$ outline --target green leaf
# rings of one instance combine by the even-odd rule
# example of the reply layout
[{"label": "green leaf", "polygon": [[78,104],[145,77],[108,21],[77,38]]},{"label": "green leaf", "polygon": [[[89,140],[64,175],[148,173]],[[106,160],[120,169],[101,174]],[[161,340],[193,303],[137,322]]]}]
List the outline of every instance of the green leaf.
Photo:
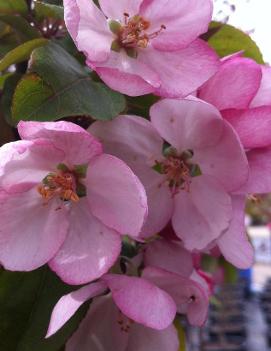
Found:
[{"label": "green leaf", "polygon": [[1,21],[11,26],[12,28],[16,33],[20,42],[24,42],[33,39],[41,37],[41,35],[39,31],[28,23],[26,19],[19,15],[0,14],[0,21]]},{"label": "green leaf", "polygon": [[35,15],[38,20],[41,20],[45,18],[53,18],[57,20],[63,20],[64,18],[64,10],[62,6],[59,6],[51,4],[47,4],[40,1],[35,1],[34,6]]},{"label": "green leaf", "polygon": [[7,73],[3,75],[0,75],[0,90],[3,90],[5,82],[6,82],[7,78],[8,78],[13,74],[11,73]]},{"label": "green leaf", "polygon": [[174,322],[174,325],[177,330],[177,332],[179,340],[179,347],[178,351],[184,351],[186,350],[185,337],[185,333],[183,327],[178,319],[176,318]]},{"label": "green leaf", "polygon": [[222,25],[218,22],[212,22],[210,29],[211,28],[221,26],[220,30],[213,35],[211,37],[208,42],[216,51],[220,57],[223,57],[237,52],[243,50],[244,52],[244,56],[254,59],[258,63],[262,64],[264,63],[262,55],[256,43],[252,40],[250,36],[246,34],[242,31],[230,25],[226,24]]},{"label": "green leaf", "polygon": [[46,266],[41,269],[27,273],[22,273],[3,271],[0,274],[0,349],[4,351],[32,351],[36,350],[43,351],[58,351],[75,330],[86,313],[87,305],[84,305],[76,315],[55,335],[48,339],[44,339],[48,326],[51,313],[54,306],[61,296],[70,292],[73,288],[66,285],[50,271]]},{"label": "green leaf", "polygon": [[49,121],[71,116],[89,116],[95,119],[106,120],[112,119],[125,109],[125,98],[120,94],[113,91],[101,83],[94,82],[91,78],[88,71],[72,56],[55,43],[51,43],[33,51],[30,61],[30,72],[36,73],[27,76],[20,82],[15,92],[12,107],[12,113],[14,121],[25,120],[30,120]]},{"label": "green leaf", "polygon": [[2,110],[2,112],[6,121],[9,125],[14,126],[15,124],[13,120],[12,121],[11,108],[13,95],[19,80],[21,79],[22,75],[17,73],[14,73],[8,77],[5,78],[2,94],[0,102],[0,110]]},{"label": "green leaf", "polygon": [[38,47],[45,45],[48,41],[49,40],[42,38],[38,38],[40,39],[34,39],[24,43],[18,46],[6,54],[0,61],[0,71],[3,71],[13,64],[14,64],[27,60],[30,56],[33,50]]},{"label": "green leaf", "polygon": [[149,111],[151,106],[161,98],[154,95],[148,94],[150,95],[146,95],[138,97],[127,97],[128,112],[131,114],[135,114],[146,118],[149,118]]},{"label": "green leaf", "polygon": [[27,4],[25,0],[0,0],[0,13],[11,14],[15,13],[26,14],[28,10]]},{"label": "green leaf", "polygon": [[219,261],[223,268],[224,269],[225,283],[233,284],[237,282],[238,277],[238,273],[237,268],[233,266],[233,265],[228,262],[222,257]]}]

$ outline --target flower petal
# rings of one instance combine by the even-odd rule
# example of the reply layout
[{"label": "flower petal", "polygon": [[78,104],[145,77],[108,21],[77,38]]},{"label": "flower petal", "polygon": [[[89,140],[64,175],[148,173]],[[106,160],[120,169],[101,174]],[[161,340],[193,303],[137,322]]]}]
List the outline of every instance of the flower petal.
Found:
[{"label": "flower petal", "polygon": [[163,239],[161,240],[157,240],[149,244],[145,253],[144,258],[145,266],[152,266],[156,267],[161,268],[170,272],[176,273],[181,275],[187,277],[191,275],[193,270],[193,262],[191,253],[184,249],[181,243],[176,241],[171,241]]},{"label": "flower petal", "polygon": [[150,22],[150,27],[147,32],[152,33],[158,31],[163,24],[166,28],[156,38],[152,39],[152,44],[156,49],[166,51],[173,51],[184,48],[197,38],[201,34],[207,31],[212,15],[212,2],[209,0],[175,0],[171,1],[165,0],[145,0],[141,6],[140,15]]},{"label": "flower petal", "polygon": [[89,206],[86,199],[80,199],[79,203],[75,204],[70,213],[70,227],[67,239],[62,246],[55,257],[49,263],[50,267],[60,276],[62,280],[69,284],[81,284],[89,282],[100,277],[108,271],[113,265],[120,254],[121,246],[121,240],[119,234],[106,226],[92,215],[90,211]]},{"label": "flower petal", "polygon": [[112,293],[113,299],[118,307],[124,315],[138,323],[143,324],[143,325],[154,329],[161,330],[167,328],[172,322],[175,316],[176,310],[175,303],[169,295],[148,281],[144,279],[136,277],[130,277],[122,275],[118,275],[108,274],[103,277],[103,279],[108,285]]},{"label": "flower petal", "polygon": [[263,106],[250,109],[242,110],[227,110],[223,111],[223,116],[233,127],[239,136],[242,143],[244,147],[248,149],[264,147],[271,144],[271,133],[269,132],[271,127],[271,106]]},{"label": "flower petal", "polygon": [[168,99],[161,100],[153,105],[150,110],[151,120],[152,123],[162,137],[179,151],[184,151],[188,149],[196,149],[215,146],[219,140],[223,132],[223,121],[219,112],[216,108],[202,101],[190,97],[190,98],[180,100]]},{"label": "flower petal", "polygon": [[89,162],[93,157],[102,154],[102,149],[101,145],[95,138],[82,128],[72,123],[64,121],[54,122],[25,122],[21,121],[18,125],[18,130],[22,139],[31,140],[41,138],[50,140],[54,146],[64,152],[66,156],[63,162],[67,162],[71,166],[84,164]]},{"label": "flower petal", "polygon": [[41,197],[35,188],[26,192],[15,194],[8,194],[3,191],[0,192],[0,208],[1,212],[0,221],[0,262],[7,270],[29,271],[33,270],[47,263],[57,252],[65,239],[68,228],[68,213],[66,207],[59,208],[57,203],[52,200],[45,206]]},{"label": "flower petal", "polygon": [[104,282],[96,282],[98,283],[93,283],[85,286],[81,288],[66,295],[62,296],[55,306],[52,312],[48,330],[46,336],[47,339],[54,334],[63,327],[66,322],[73,316],[83,303],[92,298],[104,292],[108,288]]},{"label": "flower petal", "polygon": [[69,31],[79,50],[85,53],[88,59],[101,62],[107,59],[110,52],[112,41],[115,39],[109,29],[106,18],[103,14],[93,2],[88,0],[64,0],[64,14],[66,26]]},{"label": "flower petal", "polygon": [[250,107],[257,107],[267,105],[271,106],[271,67],[269,66],[261,66],[262,72],[262,79],[260,87],[256,95],[252,101],[250,105]]},{"label": "flower petal", "polygon": [[187,314],[188,320],[192,325],[201,326],[206,321],[208,309],[209,302],[208,295],[204,289],[200,284],[193,280],[183,277],[178,274],[172,273],[164,270],[160,268],[152,267],[146,267],[143,272],[143,277],[147,279],[158,286],[172,296],[177,305],[179,313],[183,313]]},{"label": "flower petal", "polygon": [[254,259],[254,250],[251,244],[248,239],[245,229],[245,203],[246,197],[241,195],[235,195],[232,200],[233,206],[233,217],[230,226],[226,232],[217,240],[218,246],[225,259],[240,269],[246,269],[252,266]]},{"label": "flower petal", "polygon": [[234,57],[224,60],[219,70],[200,90],[199,95],[200,98],[214,105],[220,110],[229,109],[229,108],[242,109],[247,108],[259,89],[262,77],[261,71],[261,67],[251,59],[240,57]]},{"label": "flower petal", "polygon": [[97,157],[91,161],[87,176],[87,188],[89,203],[92,213],[98,218],[107,226],[117,231],[122,234],[129,234],[136,237],[140,233],[147,214],[147,200],[145,191],[141,183],[128,166],[122,160],[110,155],[104,154]]},{"label": "flower petal", "polygon": [[175,196],[175,207],[172,219],[172,224],[177,236],[182,239],[185,247],[189,250],[197,249],[198,250],[202,250],[215,239],[219,237],[225,229],[227,229],[230,223],[232,216],[232,212],[231,199],[222,186],[213,178],[203,175],[193,178],[189,193],[185,191],[181,191],[178,195]]},{"label": "flower petal", "polygon": [[118,20],[122,22],[124,22],[124,13],[128,13],[131,18],[135,15],[139,14],[139,9],[141,4],[143,0],[120,0],[116,1],[108,0],[99,0],[99,4],[100,4],[102,10],[107,17],[111,19]]},{"label": "flower petal", "polygon": [[209,47],[204,41],[198,39],[193,42],[187,47],[178,51],[164,52],[156,50],[153,47],[149,46],[137,59],[149,66],[158,74],[161,84],[161,86],[155,90],[156,94],[161,96],[174,98],[179,97],[184,97],[190,94],[200,87],[204,83],[216,72],[220,64],[217,55],[214,50]]}]

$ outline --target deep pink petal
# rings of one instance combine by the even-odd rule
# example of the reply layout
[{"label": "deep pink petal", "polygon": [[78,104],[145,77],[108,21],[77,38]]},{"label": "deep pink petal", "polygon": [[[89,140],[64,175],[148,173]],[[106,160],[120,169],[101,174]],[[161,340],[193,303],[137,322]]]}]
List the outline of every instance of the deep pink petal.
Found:
[{"label": "deep pink petal", "polygon": [[250,169],[248,181],[239,191],[239,192],[244,194],[248,193],[255,194],[253,193],[259,194],[263,194],[270,193],[271,191],[271,147],[262,148],[254,149],[248,152],[247,153],[248,160]]},{"label": "deep pink petal", "polygon": [[152,123],[162,137],[179,151],[183,151],[189,149],[198,149],[215,146],[219,140],[223,131],[224,123],[218,110],[214,107],[200,100],[190,98],[177,100],[173,99],[165,99],[158,102],[151,107],[150,114]]},{"label": "deep pink petal", "polygon": [[107,59],[109,55],[112,42],[114,39],[113,35],[110,31],[107,23],[106,18],[93,2],[88,0],[64,0],[64,15],[67,28],[80,51],[84,52],[88,59],[101,62]]},{"label": "deep pink petal", "polygon": [[226,190],[231,192],[239,189],[247,181],[249,170],[248,163],[244,148],[241,144],[236,132],[234,130],[228,123],[224,124],[223,132],[219,141],[214,147],[209,147],[196,150],[194,153],[193,162],[198,163],[203,174],[213,176],[224,186]]},{"label": "deep pink petal", "polygon": [[129,234],[133,236],[137,236],[141,230],[147,214],[147,200],[145,191],[141,183],[128,166],[122,160],[110,155],[104,154],[92,160],[90,164],[87,176],[87,186],[89,205],[93,214],[98,218],[107,226],[117,231],[122,234]]},{"label": "deep pink petal", "polygon": [[46,336],[46,338],[50,337],[63,327],[66,322],[73,316],[83,303],[92,298],[106,291],[107,287],[104,282],[96,282],[98,283],[93,283],[85,286],[66,295],[62,296],[55,306],[52,312],[48,330]]},{"label": "deep pink petal", "polygon": [[175,316],[176,310],[175,304],[171,297],[165,292],[146,280],[142,278],[108,274],[103,277],[103,279],[108,285],[112,293],[113,299],[122,313],[136,322],[148,327],[159,330],[167,328],[172,322]]},{"label": "deep pink petal", "polygon": [[246,233],[244,220],[245,214],[245,203],[246,197],[242,195],[239,196],[235,195],[232,200],[233,206],[233,217],[230,226],[226,232],[217,240],[218,246],[225,259],[240,269],[246,269],[252,266],[254,259],[254,251]]},{"label": "deep pink petal", "polygon": [[0,149],[0,178],[1,188],[3,188],[9,192],[18,192],[23,191],[24,187],[26,186],[30,188],[40,183],[49,172],[54,172],[59,163],[63,162],[65,156],[64,152],[56,148],[51,141],[38,139],[40,140],[27,141],[23,140],[14,142],[3,145]]},{"label": "deep pink petal", "polygon": [[261,66],[262,70],[262,79],[260,87],[256,95],[252,101],[250,105],[250,107],[257,107],[266,105],[270,106],[271,104],[271,67],[269,66]]},{"label": "deep pink petal", "polygon": [[0,221],[0,262],[7,270],[31,271],[47,263],[57,252],[65,239],[68,229],[68,213],[66,207],[59,208],[59,204],[52,200],[45,206],[37,190],[34,188],[26,192],[11,195],[4,192],[0,192],[0,208],[1,212]]},{"label": "deep pink petal", "polygon": [[242,143],[244,147],[248,149],[269,146],[271,143],[271,135],[270,131],[271,125],[271,106],[263,106],[245,110],[227,110],[223,112],[223,116],[233,127],[236,131],[239,136]]},{"label": "deep pink petal", "polygon": [[177,305],[179,313],[183,313],[187,314],[188,319],[191,324],[198,326],[202,325],[205,321],[207,317],[208,307],[209,303],[207,294],[203,287],[202,288],[200,284],[193,280],[186,278],[174,273],[171,273],[160,268],[152,267],[146,267],[143,272],[143,277],[147,279],[158,286],[172,296]]},{"label": "deep pink petal", "polygon": [[149,244],[145,253],[144,258],[145,266],[152,266],[164,269],[170,272],[176,273],[186,277],[190,276],[193,270],[193,262],[191,253],[184,249],[181,243],[176,241],[171,241],[163,239],[161,240],[157,240]]},{"label": "deep pink petal", "polygon": [[233,57],[224,61],[218,71],[200,90],[199,97],[215,106],[220,110],[232,108],[239,109],[247,108],[257,92],[260,86],[262,75],[260,66],[251,59],[240,57]]},{"label": "deep pink petal", "polygon": [[97,298],[91,304],[88,313],[79,326],[78,330],[71,337],[66,346],[66,351],[107,351],[111,350],[118,351],[127,351],[128,338],[130,333],[123,331],[118,321],[122,320],[123,322],[127,322],[127,318],[122,315],[113,301],[111,295]]},{"label": "deep pink petal", "polygon": [[65,162],[71,166],[84,164],[89,162],[90,159],[102,153],[102,149],[101,145],[95,138],[82,128],[72,123],[63,121],[57,122],[25,122],[21,121],[18,125],[18,129],[20,136],[24,139],[31,140],[41,138],[47,139],[51,141],[55,147],[66,153],[63,162]]},{"label": "deep pink petal", "polygon": [[143,0],[120,0],[116,1],[108,0],[99,0],[99,3],[103,12],[108,18],[118,20],[122,22],[124,21],[124,13],[127,13],[131,17],[138,14],[140,6]]},{"label": "deep pink petal", "polygon": [[74,205],[70,214],[70,228],[67,238],[57,254],[50,262],[50,266],[61,278],[61,279],[69,284],[81,284],[89,282],[98,278],[107,272],[113,265],[120,254],[121,246],[121,240],[119,234],[106,226],[100,221],[94,217],[91,213],[86,199],[80,199],[79,203]]},{"label": "deep pink petal", "polygon": [[186,48],[176,51],[168,52],[164,52],[156,50],[150,46],[142,54],[138,56],[138,60],[144,63],[153,69],[159,76],[161,84],[161,87],[156,89],[156,94],[165,97],[170,97],[174,98],[179,97],[184,97],[195,91],[197,89],[211,77],[217,70],[220,64],[216,53],[204,41],[196,40]]},{"label": "deep pink petal", "polygon": [[212,15],[212,2],[209,0],[175,0],[171,1],[163,0],[144,0],[140,12],[143,17],[150,22],[150,27],[147,32],[152,33],[158,31],[163,24],[166,28],[157,37],[152,40],[152,45],[157,49],[167,51],[172,51],[184,48],[197,38],[201,34],[207,31]]},{"label": "deep pink petal", "polygon": [[178,237],[183,240],[184,246],[189,250],[197,249],[198,250],[202,250],[215,239],[219,237],[225,229],[227,229],[230,223],[232,216],[232,210],[231,199],[220,184],[215,179],[208,176],[201,175],[192,179],[192,183],[190,188],[190,192],[182,191],[175,197],[175,207],[172,219],[173,227]]},{"label": "deep pink petal", "polygon": [[135,323],[131,329],[127,350],[128,351],[175,351],[179,350],[179,341],[178,337],[177,332],[173,324],[163,330],[157,330],[145,327],[139,324]]}]

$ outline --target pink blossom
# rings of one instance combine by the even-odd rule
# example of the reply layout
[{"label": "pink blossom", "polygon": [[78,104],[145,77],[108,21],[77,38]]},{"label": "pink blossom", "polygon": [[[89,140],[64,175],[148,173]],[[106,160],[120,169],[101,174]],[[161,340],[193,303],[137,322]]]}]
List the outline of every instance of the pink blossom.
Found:
[{"label": "pink blossom", "polygon": [[86,283],[103,275],[114,263],[120,253],[121,243],[120,234],[129,234],[137,238],[145,219],[147,207],[145,191],[137,178],[123,162],[115,157],[103,153],[101,145],[94,137],[80,127],[69,122],[42,123],[36,122],[20,122],[17,128],[23,140],[4,145],[0,150],[0,178],[1,182],[0,195],[1,220],[0,227],[0,260],[6,269],[27,271],[35,269],[48,262],[50,267],[66,282],[72,284]]},{"label": "pink blossom", "polygon": [[173,0],[169,1],[157,0],[99,0],[101,10],[90,0],[64,0],[65,20],[68,29],[79,50],[86,55],[88,65],[97,72],[103,81],[111,88],[131,96],[136,96],[151,93],[169,97],[175,97],[186,96],[198,88],[215,73],[219,65],[216,53],[203,41],[198,39],[199,35],[207,31],[212,14],[212,0]]},{"label": "pink blossom", "polygon": [[[230,125],[223,120],[217,109],[206,103],[191,97],[187,99],[179,100],[165,99],[153,105],[150,112],[151,116],[151,122],[137,116],[119,116],[114,121],[102,123],[96,122],[90,127],[90,131],[100,139],[107,151],[124,160],[140,178],[146,189],[148,199],[149,215],[141,233],[143,237],[154,235],[164,228],[171,219],[173,227],[178,237],[184,242],[184,246],[190,250],[202,250],[216,239],[229,227],[233,213],[230,192],[237,191],[248,179],[248,166],[246,156],[238,138]],[[164,139],[167,143],[167,148],[163,151]]]}]

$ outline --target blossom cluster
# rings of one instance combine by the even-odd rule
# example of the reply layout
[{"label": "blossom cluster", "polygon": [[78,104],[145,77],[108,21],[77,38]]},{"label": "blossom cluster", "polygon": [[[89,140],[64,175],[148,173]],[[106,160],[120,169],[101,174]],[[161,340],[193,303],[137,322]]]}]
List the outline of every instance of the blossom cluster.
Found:
[{"label": "blossom cluster", "polygon": [[[222,59],[199,36],[207,31],[212,15],[212,2],[208,0],[99,0],[99,7],[91,0],[64,0],[66,25],[79,51],[85,54],[87,63],[109,87],[129,96],[139,96],[151,93],[158,96],[159,100],[151,106],[148,119],[139,116],[122,114],[111,121],[94,121],[87,130],[67,121],[51,122],[20,122],[17,127],[21,140],[0,147],[0,262],[7,270],[30,271],[47,264],[67,284],[84,286],[61,298],[53,310],[47,337],[58,331],[87,300],[94,299],[85,318],[67,344],[67,351],[138,350],[158,350],[177,351],[179,347],[178,335],[173,323],[177,313],[185,315],[191,325],[201,326],[206,320],[213,281],[196,265],[198,254],[211,254],[215,250],[236,267],[246,269],[253,263],[253,249],[246,235],[244,224],[244,210],[246,197],[250,194],[271,192],[270,162],[271,156],[271,68],[260,65],[238,53]],[[129,255],[124,251],[128,247],[134,252]]]}]

